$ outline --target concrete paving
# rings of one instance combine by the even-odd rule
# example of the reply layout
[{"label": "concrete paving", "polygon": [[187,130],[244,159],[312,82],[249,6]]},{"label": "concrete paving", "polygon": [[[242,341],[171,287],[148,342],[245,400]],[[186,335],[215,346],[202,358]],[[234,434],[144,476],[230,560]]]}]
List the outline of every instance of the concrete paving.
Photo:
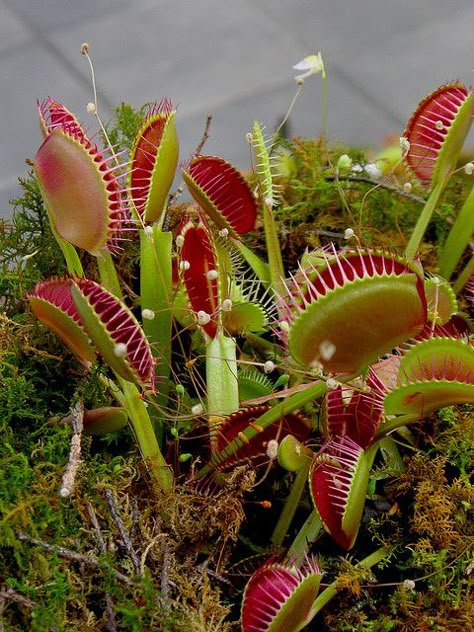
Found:
[{"label": "concrete paving", "polygon": [[[207,113],[213,115],[211,137],[204,151],[221,155],[244,169],[249,163],[249,152],[245,137],[255,118],[272,130],[285,112],[295,92],[293,65],[310,53],[322,52],[328,75],[328,137],[354,144],[380,147],[389,133],[400,134],[410,113],[420,99],[443,82],[459,79],[470,85],[473,76],[472,31],[474,24],[473,0],[65,0],[0,0],[0,217],[10,216],[9,199],[18,195],[17,177],[27,171],[24,158],[33,157],[40,142],[35,102],[49,95],[63,102],[88,124],[85,104],[93,98],[87,60],[79,54],[81,42],[90,41],[97,79],[102,119],[109,120],[115,105],[125,100],[136,106],[167,96],[177,105],[182,160],[187,160],[200,138]],[[322,82],[318,76],[307,79],[291,118],[291,134],[311,136],[321,133]]]}]

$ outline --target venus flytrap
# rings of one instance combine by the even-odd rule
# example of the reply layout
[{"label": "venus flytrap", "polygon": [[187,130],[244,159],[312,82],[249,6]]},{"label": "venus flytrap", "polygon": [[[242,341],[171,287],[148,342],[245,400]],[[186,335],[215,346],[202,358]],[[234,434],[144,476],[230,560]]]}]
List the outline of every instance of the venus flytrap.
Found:
[{"label": "venus flytrap", "polygon": [[[82,276],[83,272],[75,247],[83,249],[96,257],[100,274],[105,288],[79,277],[68,286],[82,325],[116,375],[122,393],[115,393],[126,408],[143,455],[149,465],[154,480],[161,489],[170,488],[172,478],[163,458],[146,409],[133,382],[155,385],[154,364],[150,349],[138,323],[120,300],[121,290],[110,252],[117,250],[127,213],[122,168],[111,161],[117,158],[112,150],[108,159],[91,141],[73,115],[64,106],[49,98],[40,107],[40,120],[45,139],[35,157],[35,170],[48,211],[53,231],[64,253],[71,274]],[[56,301],[56,309],[52,320],[42,310],[43,322],[63,332],[63,339],[70,337],[71,325],[77,318],[76,314],[70,315],[70,323],[66,325],[68,306]],[[76,328],[72,336],[73,342],[80,336]],[[33,296],[30,300],[34,304],[38,299]],[[57,313],[65,308],[64,314]]]},{"label": "venus flytrap", "polygon": [[255,170],[257,178],[260,204],[262,210],[266,247],[270,277],[270,286],[277,295],[283,293],[283,281],[285,276],[276,222],[273,215],[273,207],[277,200],[277,191],[274,186],[270,155],[266,145],[261,126],[256,120],[249,136],[255,155]]},{"label": "venus flytrap", "polygon": [[406,150],[404,154],[407,165],[424,186],[431,189],[430,195],[422,212],[418,219],[406,249],[407,259],[414,259],[429,222],[450,177],[455,168],[462,146],[472,124],[473,108],[473,92],[457,82],[443,85],[423,100],[409,120],[403,136]]},{"label": "venus flytrap", "polygon": [[154,399],[156,406],[151,413],[156,431],[162,436],[164,419],[163,410],[168,406],[171,354],[173,288],[172,275],[173,237],[172,232],[163,230],[167,199],[173,180],[178,160],[179,146],[175,123],[175,113],[169,100],[164,100],[160,103],[151,105],[139,130],[132,148],[128,179],[129,196],[135,221],[140,225],[140,288],[141,310],[153,313],[155,317],[143,319],[143,328],[152,345],[153,353],[156,360],[156,373],[159,378],[158,391]]},{"label": "venus flytrap", "polygon": [[[127,416],[157,489],[168,493],[176,482],[160,450],[165,421],[171,420],[170,436],[180,438],[182,417],[190,411],[193,422],[206,414],[210,428],[211,457],[192,478],[199,481],[231,479],[241,465],[269,466],[276,463],[296,476],[271,538],[273,545],[283,546],[306,486],[315,507],[294,540],[283,563],[269,562],[251,577],[244,594],[241,620],[243,632],[298,632],[338,590],[334,583],[317,598],[321,573],[313,560],[304,556],[323,527],[342,549],[352,549],[357,539],[374,457],[389,433],[449,405],[474,401],[474,357],[469,325],[461,315],[449,281],[467,243],[459,238],[471,232],[471,195],[459,214],[439,261],[445,279],[425,275],[415,255],[433,211],[450,176],[472,119],[472,93],[457,82],[441,88],[422,103],[409,123],[402,144],[409,166],[432,192],[403,256],[376,248],[328,246],[303,254],[296,271],[285,272],[274,213],[277,198],[271,154],[259,123],[254,123],[249,139],[255,151],[257,198],[242,175],[223,158],[198,154],[181,170],[194,202],[183,213],[175,235],[165,229],[168,197],[179,157],[174,112],[169,100],[150,107],[133,144],[126,178],[113,149],[100,149],[66,108],[49,98],[39,109],[44,140],[35,158],[35,169],[54,232],[65,255],[71,276],[38,283],[28,298],[33,312],[65,342],[87,371],[100,355],[114,377],[101,376],[120,408],[104,407],[90,414],[92,432],[101,426],[120,427]],[[183,328],[195,329],[191,346],[205,357],[205,397],[193,407],[182,383],[175,386],[176,406],[169,392],[171,361],[178,363],[177,375],[189,367],[172,349],[172,315]],[[134,312],[126,306],[112,254],[119,248],[124,228],[138,228],[140,236],[139,293]],[[261,206],[268,264],[243,243],[244,236],[254,228]],[[326,102],[326,74],[320,53],[296,65],[298,88],[311,74],[322,74]],[[319,451],[307,447],[313,425],[301,411],[322,403]],[[101,284],[84,277],[76,248],[95,256]],[[241,279],[233,251],[238,250],[258,277],[258,282]],[[272,314],[261,305],[261,285],[271,288],[277,304]],[[174,460],[178,471],[182,463],[201,459],[190,450]],[[360,563],[377,564],[387,553],[385,547]],[[344,155],[338,161],[337,172],[351,168],[352,160]],[[342,236],[348,241],[356,235],[350,227]]]}]

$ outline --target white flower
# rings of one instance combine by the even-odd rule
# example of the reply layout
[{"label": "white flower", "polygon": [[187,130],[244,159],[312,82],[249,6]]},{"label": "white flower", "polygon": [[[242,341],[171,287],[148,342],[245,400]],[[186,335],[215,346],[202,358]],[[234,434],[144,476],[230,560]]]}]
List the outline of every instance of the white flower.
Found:
[{"label": "white flower", "polygon": [[302,82],[306,78],[314,74],[322,74],[323,79],[325,79],[325,73],[324,64],[320,51],[317,55],[313,54],[306,57],[300,62],[293,66],[293,69],[304,72],[296,76],[295,78],[297,82]]},{"label": "white flower", "polygon": [[86,106],[86,110],[88,114],[95,114],[96,112],[96,107],[94,103],[93,102],[89,102]]},{"label": "white flower", "polygon": [[474,172],[474,163],[470,162],[469,162],[464,165],[464,171],[466,174],[467,175],[472,175]]},{"label": "white flower", "polygon": [[193,406],[192,405],[191,411],[193,415],[197,416],[202,414],[204,410],[203,406],[201,404],[197,404]]}]

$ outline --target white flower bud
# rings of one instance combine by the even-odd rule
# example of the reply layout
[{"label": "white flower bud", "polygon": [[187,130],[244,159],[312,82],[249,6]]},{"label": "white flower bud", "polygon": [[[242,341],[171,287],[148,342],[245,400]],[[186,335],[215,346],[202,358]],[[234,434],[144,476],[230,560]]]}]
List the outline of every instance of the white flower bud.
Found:
[{"label": "white flower bud", "polygon": [[267,373],[272,373],[275,369],[275,365],[273,361],[269,360],[264,363],[264,372]]},{"label": "white flower bud", "polygon": [[151,238],[153,235],[153,230],[152,226],[148,225],[147,224],[144,228],[144,234],[149,238]]},{"label": "white flower bud", "polygon": [[333,378],[328,378],[326,381],[326,383],[328,390],[335,390],[338,388],[339,384],[339,382]]},{"label": "white flower bud", "polygon": [[201,310],[197,312],[197,319],[199,324],[201,325],[205,325],[209,323],[211,318],[209,314],[203,310]]},{"label": "white flower bud", "polygon": [[408,194],[409,193],[412,191],[412,186],[411,182],[405,182],[403,185],[403,191]]},{"label": "white flower bud", "polygon": [[153,310],[145,308],[145,309],[142,310],[142,318],[146,320],[153,320],[155,317],[155,313]]},{"label": "white flower bud", "polygon": [[435,122],[435,125],[436,129],[440,131],[444,129],[444,126],[443,121],[439,120]]},{"label": "white flower bud", "polygon": [[232,300],[227,298],[222,301],[221,307],[222,311],[228,312],[232,310]]},{"label": "white flower bud", "polygon": [[279,444],[277,440],[276,439],[272,439],[268,441],[267,445],[266,454],[270,459],[274,459],[277,457],[278,453]]},{"label": "white flower bud", "polygon": [[313,360],[315,361],[311,362],[309,366],[310,366],[312,373],[318,376],[322,376],[323,374],[323,365],[317,360]]},{"label": "white flower bud", "polygon": [[400,137],[399,139],[400,147],[402,151],[403,154],[405,154],[409,152],[410,148],[410,143],[406,137]]},{"label": "white flower bud", "polygon": [[280,321],[279,323],[279,327],[281,331],[285,333],[289,333],[290,327],[288,322],[286,321]]},{"label": "white flower bud", "polygon": [[474,172],[474,164],[473,162],[469,162],[464,165],[464,171],[466,175],[472,175]]},{"label": "white flower bud", "polygon": [[194,416],[197,416],[202,414],[204,410],[202,404],[201,405],[200,403],[193,406],[192,405],[191,411]]},{"label": "white flower bud", "polygon": [[206,274],[208,280],[214,280],[218,278],[218,274],[217,270],[213,269],[211,269],[207,272],[207,276]]},{"label": "white flower bud", "polygon": [[117,343],[114,348],[113,352],[116,357],[121,358],[125,357],[127,354],[127,345],[124,343]]},{"label": "white flower bud", "polygon": [[403,584],[404,588],[408,590],[414,590],[415,588],[415,583],[413,580],[407,579],[403,581]]},{"label": "white flower bud", "polygon": [[229,232],[227,228],[220,229],[218,233],[220,237],[224,238],[224,239],[228,237]]},{"label": "white flower bud", "polygon": [[177,247],[180,248],[184,245],[184,236],[182,235],[178,235],[176,238],[175,242]]},{"label": "white flower bud", "polygon": [[182,260],[179,264],[179,266],[180,270],[185,271],[189,270],[190,268],[190,262],[186,260]]},{"label": "white flower bud", "polygon": [[344,232],[344,239],[347,240],[348,240],[354,237],[355,234],[353,229],[351,228],[347,228]]},{"label": "white flower bud", "polygon": [[96,107],[94,103],[93,102],[89,102],[86,106],[86,112],[89,114],[95,114],[96,112]]}]

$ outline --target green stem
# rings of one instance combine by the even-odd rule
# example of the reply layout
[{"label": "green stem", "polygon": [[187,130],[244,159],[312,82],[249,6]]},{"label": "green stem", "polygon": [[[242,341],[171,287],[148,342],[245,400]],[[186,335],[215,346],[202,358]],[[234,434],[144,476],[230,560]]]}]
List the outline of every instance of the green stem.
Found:
[{"label": "green stem", "polygon": [[474,273],[474,256],[471,256],[470,260],[460,274],[453,286],[453,288],[456,294],[460,293],[470,279],[470,278]]},{"label": "green stem", "polygon": [[[308,620],[314,617],[339,591],[339,581],[335,580],[323,591],[319,595],[314,602]],[[356,564],[356,568],[364,570],[368,570],[382,561],[390,554],[390,549],[387,547],[381,547],[363,560]]]},{"label": "green stem", "polygon": [[278,236],[277,227],[271,208],[267,204],[265,200],[263,203],[263,216],[267,255],[269,264],[270,280],[273,292],[278,296],[282,296],[285,294],[284,289],[284,284],[283,280],[285,276],[281,251],[280,244]]},{"label": "green stem", "polygon": [[323,527],[321,519],[316,509],[314,509],[310,514],[298,533],[287,554],[286,559],[299,561],[304,559],[304,555],[320,534]]},{"label": "green stem", "polygon": [[68,242],[64,240],[53,230],[66,262],[67,268],[70,275],[78,277],[83,277],[84,275],[82,264],[76,250],[74,246]]},{"label": "green stem", "polygon": [[322,138],[326,142],[327,137],[327,77],[324,67],[322,71],[323,93],[323,117]]},{"label": "green stem", "polygon": [[413,414],[407,413],[408,414],[401,415],[387,421],[381,424],[377,430],[374,437],[374,441],[386,436],[390,433],[399,428],[415,422],[420,421],[419,415],[412,413]]},{"label": "green stem", "polygon": [[289,528],[292,522],[306,485],[311,462],[309,458],[298,471],[282,511],[280,515],[271,537],[271,542],[276,546],[282,545]]},{"label": "green stem", "polygon": [[122,404],[129,416],[133,430],[143,458],[148,468],[153,481],[157,486],[159,490],[165,492],[170,490],[173,485],[173,475],[161,452],[149,415],[144,401],[141,399],[139,390],[135,385],[122,378],[117,377],[122,393],[116,391],[115,396]]},{"label": "green stem", "polygon": [[451,277],[466,247],[473,235],[474,231],[474,187],[473,187],[463,205],[449,233],[440,255],[439,260],[439,269],[440,275],[447,279]]},{"label": "green stem", "polygon": [[228,415],[238,410],[240,406],[237,375],[236,344],[234,339],[226,336],[222,333],[218,333],[215,338],[206,344],[206,377],[207,399],[207,411],[210,417],[215,416],[219,417]]},{"label": "green stem", "polygon": [[241,242],[237,241],[233,241],[235,246],[261,282],[266,286],[270,285],[271,273],[270,275],[269,265],[261,259],[251,250]]},{"label": "green stem", "polygon": [[171,349],[172,327],[172,241],[173,237],[171,232],[162,232],[158,225],[153,225],[151,235],[141,230],[140,235],[141,254],[140,259],[140,280],[141,310],[151,310],[155,316],[151,319],[142,318],[142,327],[151,345],[153,355],[156,361],[155,368],[157,394],[153,398],[157,405],[150,412],[157,434],[161,436],[164,418],[162,411],[167,409],[170,383]]},{"label": "green stem", "polygon": [[418,219],[406,249],[406,255],[407,259],[412,260],[414,259],[435,209],[439,201],[446,184],[446,180],[440,180],[432,190],[428,199]]},{"label": "green stem", "polygon": [[54,221],[51,213],[46,205],[50,226],[53,234],[63,254],[67,266],[68,272],[70,275],[78,277],[83,277],[84,275],[82,264],[75,248],[72,244],[62,238],[56,230]]},{"label": "green stem", "polygon": [[[287,399],[280,402],[254,421],[252,425],[244,430],[242,434],[250,441],[255,436],[261,431],[257,427],[264,429],[282,418],[283,416],[300,408],[325,394],[327,389],[325,381],[320,381],[309,384],[303,391],[295,393]],[[238,437],[227,445],[225,449],[214,455],[210,463],[206,464],[196,475],[196,479],[200,479],[212,472],[218,464],[224,462],[235,453],[238,449],[242,447],[242,440]],[[352,375],[348,380],[353,378]]]},{"label": "green stem", "polygon": [[101,283],[105,289],[109,291],[122,301],[123,297],[118,277],[112,257],[110,253],[105,251],[97,257],[97,262]]}]

